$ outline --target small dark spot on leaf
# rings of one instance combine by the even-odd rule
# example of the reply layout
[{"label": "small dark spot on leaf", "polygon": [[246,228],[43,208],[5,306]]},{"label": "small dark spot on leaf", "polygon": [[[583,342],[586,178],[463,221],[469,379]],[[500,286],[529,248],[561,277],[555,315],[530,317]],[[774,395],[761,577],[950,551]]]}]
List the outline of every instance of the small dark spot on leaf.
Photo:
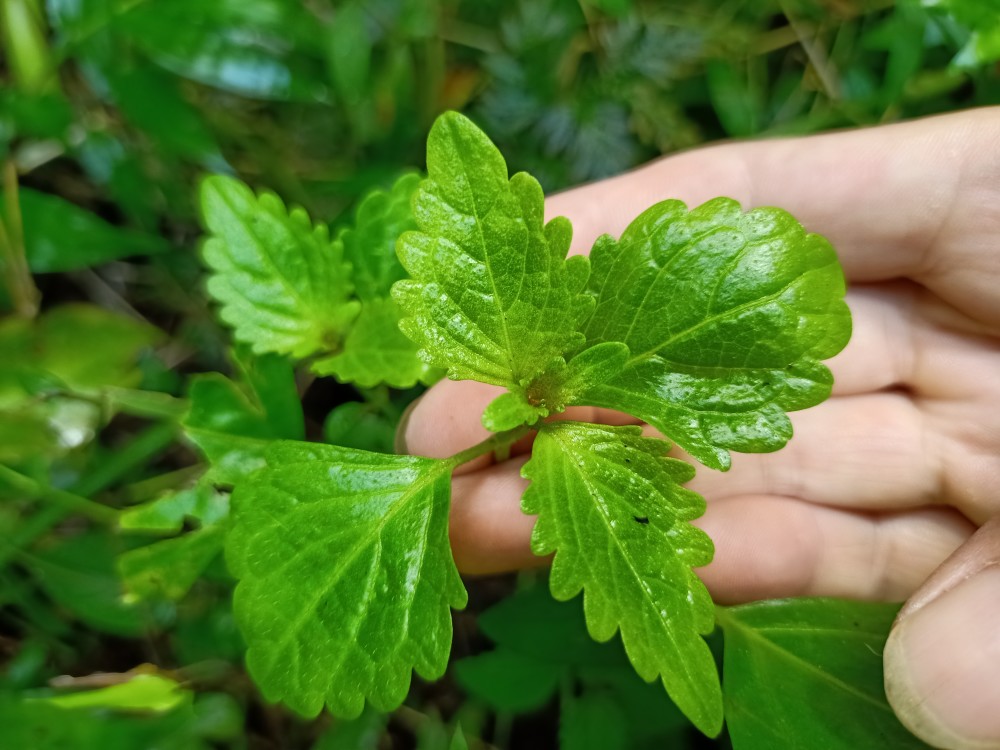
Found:
[{"label": "small dark spot on leaf", "polygon": [[634,520],[638,523],[640,524],[647,525],[649,522],[649,518],[644,516],[640,517],[638,516],[634,516]]}]

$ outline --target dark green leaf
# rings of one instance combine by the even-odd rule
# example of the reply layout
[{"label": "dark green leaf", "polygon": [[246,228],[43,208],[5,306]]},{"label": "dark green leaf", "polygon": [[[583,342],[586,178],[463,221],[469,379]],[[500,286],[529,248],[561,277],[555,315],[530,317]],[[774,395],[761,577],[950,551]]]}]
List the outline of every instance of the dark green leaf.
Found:
[{"label": "dark green leaf", "polygon": [[561,715],[559,741],[559,750],[625,750],[628,746],[628,727],[626,718],[619,704],[605,692],[576,697],[564,694]]},{"label": "dark green leaf", "polygon": [[631,223],[617,243],[606,235],[595,244],[590,290],[597,300],[597,309],[585,328],[589,344],[613,340],[626,343],[631,353],[624,372],[582,394],[578,402],[626,411],[649,422],[709,467],[725,469],[730,465],[729,450],[764,452],[781,448],[792,434],[786,412],[817,404],[829,395],[833,379],[819,360],[834,356],[845,344],[851,334],[850,314],[844,300],[844,275],[827,240],[805,232],[794,218],[777,208],[760,208],[744,214],[733,200],[715,199],[689,212],[680,201],[665,201],[650,208]]},{"label": "dark green leaf", "polygon": [[504,650],[496,650],[460,660],[454,666],[456,678],[470,695],[484,702],[496,711],[519,713],[537,710],[547,704],[555,693],[564,670],[562,665]]},{"label": "dark green leaf", "polygon": [[176,78],[149,65],[107,71],[113,74],[109,81],[117,104],[131,123],[151,136],[166,154],[196,159],[206,159],[218,151],[211,131],[197,112],[182,96]]},{"label": "dark green leaf", "polygon": [[320,26],[304,6],[279,0],[217,0],[208,4],[197,0],[173,0],[166,3],[143,3],[129,7],[129,12],[117,14],[114,20],[115,29],[125,34],[158,64],[174,73],[211,86],[245,96],[266,99],[306,101],[324,101],[329,98],[318,53]]},{"label": "dark green leaf", "polygon": [[[770,750],[774,748],[811,747],[832,750],[866,748],[925,748],[897,720],[885,697],[883,685],[882,651],[898,605],[825,599],[795,599],[762,602],[718,610],[718,620],[725,634],[724,680],[727,722],[734,750]],[[847,716],[850,720],[831,720]]]},{"label": "dark green leaf", "polygon": [[334,713],[348,718],[360,715],[366,699],[378,710],[392,710],[406,697],[413,669],[426,679],[437,679],[446,668],[452,633],[449,607],[464,607],[467,597],[451,556],[447,528],[452,462],[406,456],[390,456],[316,444],[279,442],[267,452],[267,467],[237,488],[233,500],[233,523],[226,542],[227,561],[239,581],[233,605],[248,647],[247,665],[268,700],[281,700],[303,715],[316,716],[325,702]]},{"label": "dark green leaf", "polygon": [[132,256],[162,253],[170,250],[170,245],[160,237],[111,225],[96,215],[59,197],[21,187],[19,197],[24,228],[25,250],[31,270],[36,273],[61,272],[85,268]]},{"label": "dark green leaf", "polygon": [[522,473],[532,481],[522,500],[523,512],[539,516],[532,535],[532,550],[540,556],[555,552],[550,580],[553,596],[564,601],[583,591],[588,630],[597,641],[607,641],[620,629],[625,649],[637,672],[648,682],[659,676],[671,697],[705,734],[717,735],[722,725],[722,698],[714,659],[701,635],[714,628],[711,597],[692,569],[709,563],[714,549],[708,536],[688,522],[705,512],[702,497],[679,486],[694,475],[689,464],[667,458],[668,443],[642,437],[639,427],[612,427],[572,422],[554,422],[543,425],[536,438],[530,459]]},{"label": "dark green leaf", "polygon": [[359,402],[348,402],[338,406],[329,413],[324,423],[324,438],[327,443],[344,447],[381,453],[393,453],[396,429],[396,422],[375,410],[370,405]]},{"label": "dark green leaf", "polygon": [[32,571],[47,594],[91,627],[101,631],[121,636],[135,637],[143,632],[146,624],[141,611],[123,603],[121,586],[115,571],[115,552],[108,537],[98,532],[93,532],[74,537],[38,554],[32,565]]},{"label": "dark green leaf", "polygon": [[314,744],[311,750],[378,750],[380,741],[384,735],[388,717],[368,707],[357,719],[336,721],[332,727]]}]

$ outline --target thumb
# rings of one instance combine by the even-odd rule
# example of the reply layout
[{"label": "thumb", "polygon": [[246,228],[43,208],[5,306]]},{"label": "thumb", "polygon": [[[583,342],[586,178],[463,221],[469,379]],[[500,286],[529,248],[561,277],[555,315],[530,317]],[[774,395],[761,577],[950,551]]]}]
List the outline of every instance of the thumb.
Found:
[{"label": "thumb", "polygon": [[916,735],[933,746],[947,750],[1000,750],[1000,515],[985,524],[930,577],[901,610],[884,650],[886,695],[901,721]]}]

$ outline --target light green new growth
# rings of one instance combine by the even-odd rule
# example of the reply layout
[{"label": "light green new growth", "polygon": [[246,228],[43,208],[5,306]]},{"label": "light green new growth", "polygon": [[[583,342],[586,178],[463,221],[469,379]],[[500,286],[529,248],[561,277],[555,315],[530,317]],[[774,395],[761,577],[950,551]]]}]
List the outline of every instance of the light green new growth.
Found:
[{"label": "light green new growth", "polygon": [[[430,367],[508,389],[485,410],[483,424],[498,435],[445,461],[291,442],[269,445],[276,427],[228,381],[200,380],[186,429],[213,462],[215,475],[237,484],[225,551],[238,584],[235,611],[248,645],[248,666],[266,696],[312,716],[326,703],[338,715],[357,716],[367,700],[379,710],[391,710],[405,698],[412,670],[431,680],[444,672],[451,638],[449,607],[463,607],[466,596],[450,554],[447,531],[451,471],[461,463],[508,446],[536,429],[522,509],[538,516],[531,545],[538,555],[555,554],[549,586],[559,600],[583,594],[586,626],[597,641],[620,634],[632,666],[646,681],[658,678],[684,713],[708,735],[721,731],[723,702],[715,662],[703,637],[715,624],[712,600],[693,570],[712,561],[710,538],[690,523],[704,511],[704,500],[681,486],[695,473],[690,465],[666,457],[669,442],[642,437],[638,428],[540,420],[575,404],[613,408],[650,423],[709,467],[728,469],[731,451],[776,451],[792,436],[787,412],[817,404],[829,395],[832,379],[822,360],[841,350],[851,333],[842,272],[828,243],[776,208],[743,212],[735,202],[720,198],[689,211],[679,201],[660,202],[635,219],[619,240],[602,237],[588,259],[568,256],[572,228],[564,218],[543,223],[544,198],[537,181],[523,173],[510,178],[499,150],[466,117],[448,112],[437,119],[428,138],[428,179],[404,176],[391,191],[368,199],[338,244],[276,209],[275,200],[223,182],[207,183],[206,221],[217,234],[249,241],[250,250],[217,236],[206,245],[221,300],[241,335],[269,350],[323,354],[314,369],[365,385],[383,382],[401,386],[431,379]],[[303,283],[303,268],[326,257],[314,281],[287,297],[277,287],[281,278]],[[255,261],[306,253],[260,272],[267,291],[253,291]],[[340,243],[350,262],[361,310],[349,306]],[[383,253],[400,231],[397,251],[409,277]],[[322,320],[311,318],[319,298],[333,306]],[[316,344],[333,330],[339,338],[336,351]],[[273,238],[260,235],[250,217],[258,214]],[[274,327],[276,309],[299,322]],[[337,281],[322,275],[336,266]]]},{"label": "light green new growth", "polygon": [[448,112],[437,119],[428,137],[427,157],[429,177],[421,184],[413,203],[419,231],[406,233],[399,240],[397,251],[412,280],[399,281],[392,292],[407,314],[400,326],[421,348],[421,356],[436,366],[445,368],[452,379],[473,379],[506,387],[521,395],[522,408],[538,407],[531,421],[563,406],[543,403],[549,394],[530,394],[534,380],[564,354],[579,348],[584,338],[575,329],[592,308],[594,302],[582,293],[588,276],[588,261],[582,257],[567,258],[572,228],[564,218],[543,222],[544,196],[537,180],[522,172],[509,179],[505,161],[491,141],[464,116]]},{"label": "light green new growth", "polygon": [[223,304],[219,316],[234,329],[236,340],[250,344],[256,354],[275,352],[301,358],[336,348],[342,335],[359,310],[359,302],[350,298],[352,286],[341,243],[331,241],[326,225],[314,226],[302,208],[287,209],[280,199],[271,193],[254,194],[247,186],[235,179],[218,175],[205,178],[200,191],[204,224],[211,234],[203,246],[203,258],[213,272],[208,281],[209,292]]},{"label": "light green new growth", "polygon": [[722,697],[713,656],[701,636],[715,627],[712,599],[691,568],[705,565],[712,560],[713,546],[707,535],[689,523],[704,512],[704,499],[680,486],[695,475],[691,465],[666,457],[669,443],[642,437],[639,427],[615,427],[573,422],[554,422],[541,426],[533,446],[531,460],[524,466],[523,475],[532,481],[521,502],[525,513],[539,516],[532,537],[532,550],[540,556],[555,552],[549,584],[556,599],[567,600],[584,590],[584,607],[589,631],[597,641],[607,641],[619,630],[626,650],[638,673],[647,681],[660,677],[670,696],[699,728],[711,736],[721,731]]},{"label": "light green new growth", "polygon": [[417,345],[404,335],[398,325],[403,312],[389,296],[392,284],[406,275],[395,253],[396,239],[405,232],[417,228],[410,204],[421,178],[415,174],[408,174],[398,179],[390,192],[374,191],[363,200],[358,209],[354,225],[344,230],[339,238],[351,267],[354,286],[362,307],[338,353],[315,362],[311,368],[319,375],[334,375],[340,380],[368,388],[383,383],[395,388],[408,388],[419,382],[431,383],[441,375],[417,356]]},{"label": "light green new growth", "polygon": [[450,649],[452,630],[449,607],[464,608],[467,596],[451,556],[447,530],[452,462],[407,456],[393,456],[309,443],[277,442],[267,451],[267,467],[237,489],[233,498],[234,524],[226,542],[227,562],[239,581],[234,598],[235,614],[248,646],[247,665],[268,700],[281,700],[305,716],[316,716],[325,702],[338,716],[359,716],[367,699],[376,708],[387,712],[400,704],[408,692],[412,669],[428,680],[444,674]]},{"label": "light green new growth", "polygon": [[394,251],[397,237],[416,226],[409,202],[421,178],[410,173],[400,178],[389,192],[374,190],[360,203],[355,221],[331,241],[326,225],[313,225],[302,209],[287,210],[279,198],[267,192],[256,196],[245,184],[225,176],[211,176],[202,182],[201,197],[204,225],[211,235],[204,243],[203,256],[212,271],[207,290],[222,304],[221,318],[233,328],[236,339],[252,346],[254,353],[280,353],[299,359],[312,358],[311,369],[319,375],[328,375],[369,388],[383,383],[401,389],[432,382],[440,375],[417,357],[417,346],[399,331],[400,308],[389,297],[392,284],[406,275]]}]

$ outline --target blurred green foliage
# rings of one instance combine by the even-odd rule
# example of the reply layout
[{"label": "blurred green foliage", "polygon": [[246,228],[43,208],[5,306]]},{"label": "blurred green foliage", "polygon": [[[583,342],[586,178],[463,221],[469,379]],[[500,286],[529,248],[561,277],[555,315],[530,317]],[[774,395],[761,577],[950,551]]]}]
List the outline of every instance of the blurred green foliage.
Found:
[{"label": "blurred green foliage", "polygon": [[[643,703],[641,682],[623,686],[619,656],[602,647],[566,648],[579,633],[554,604],[521,599],[482,619],[498,650],[476,656],[488,643],[471,625],[474,613],[511,588],[506,579],[473,585],[473,613],[459,615],[457,680],[414,687],[407,705],[389,718],[368,713],[355,722],[305,721],[261,701],[241,669],[243,646],[232,622],[229,582],[214,529],[226,520],[226,475],[209,476],[192,446],[179,438],[181,416],[201,449],[230,457],[234,467],[254,462],[256,436],[295,435],[389,452],[396,424],[415,391],[351,388],[293,373],[287,363],[228,355],[226,339],[206,301],[196,246],[195,183],[206,171],[230,174],[275,193],[337,229],[352,218],[363,194],[421,166],[426,132],[437,113],[450,108],[466,111],[496,142],[514,169],[529,169],[549,191],[612,175],[658,156],[720,138],[809,133],[1000,102],[1000,4],[995,0],[676,0],[0,0],[0,157],[4,181],[0,213],[0,747],[49,748],[427,748],[572,747],[630,747],[689,736],[666,707]],[[136,684],[131,669],[150,662],[184,686],[183,700],[158,706],[103,705],[101,695],[70,705],[47,699],[67,692]],[[540,620],[553,624],[565,661],[522,651],[515,625]],[[655,723],[627,713],[647,704]],[[292,390],[305,395],[302,415]]]}]

